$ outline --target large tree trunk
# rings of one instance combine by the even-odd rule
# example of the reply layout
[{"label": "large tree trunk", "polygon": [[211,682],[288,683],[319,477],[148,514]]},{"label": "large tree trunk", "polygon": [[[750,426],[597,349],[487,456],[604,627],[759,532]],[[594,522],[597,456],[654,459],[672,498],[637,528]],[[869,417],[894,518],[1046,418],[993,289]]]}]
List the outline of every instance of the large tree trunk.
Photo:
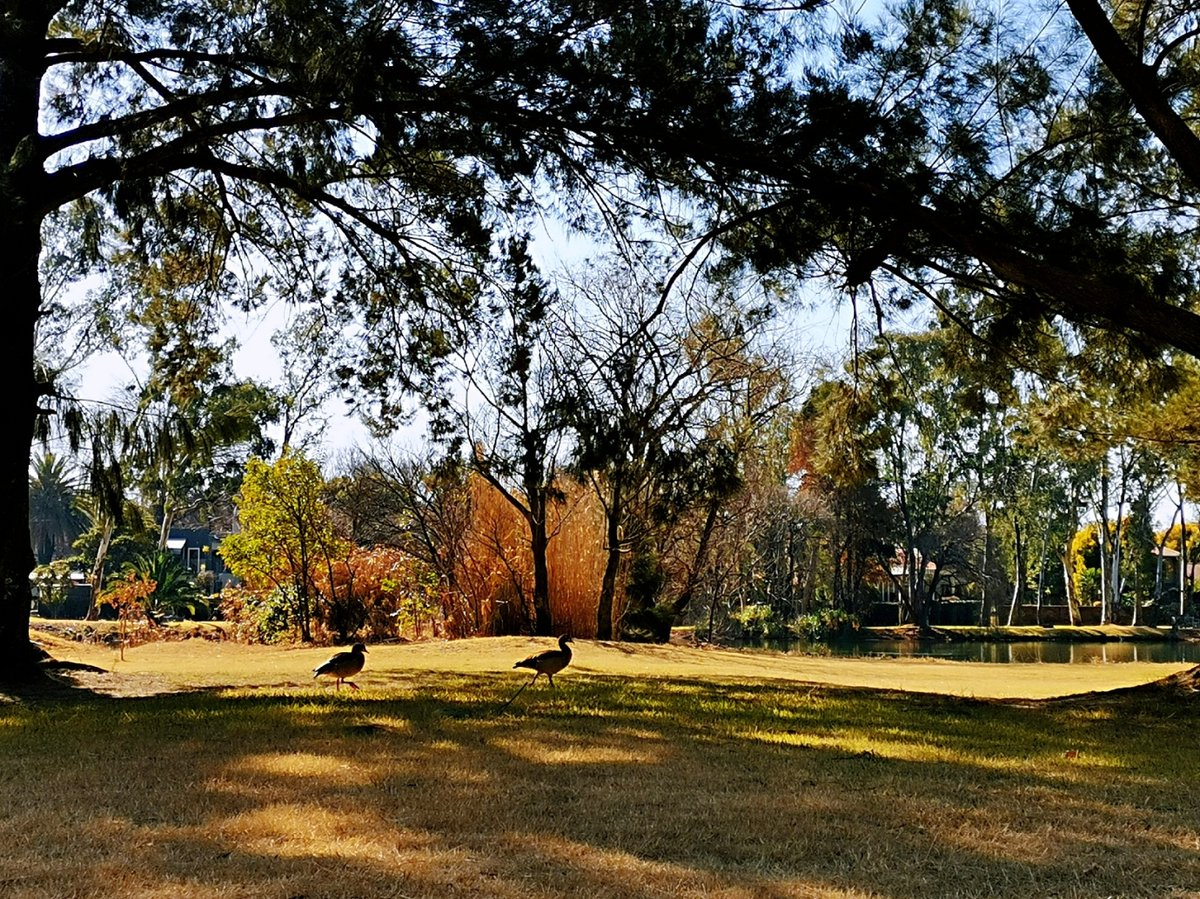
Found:
[{"label": "large tree trunk", "polygon": [[50,4],[7,5],[0,19],[0,242],[8,262],[4,275],[4,326],[0,331],[0,353],[8,372],[4,390],[0,392],[0,421],[4,421],[4,438],[0,442],[0,546],[0,680],[26,679],[35,675],[40,651],[28,639],[32,594],[29,576],[35,565],[29,526],[29,459],[38,400],[42,391],[34,370],[34,328],[42,299],[38,272],[42,212],[36,199],[45,176],[35,151],[41,69],[41,50]]},{"label": "large tree trunk", "polygon": [[1035,625],[1042,626],[1042,611],[1045,581],[1045,576],[1048,552],[1048,531],[1043,531],[1042,541],[1038,567],[1037,588],[1037,594],[1035,604]]},{"label": "large tree trunk", "polygon": [[1081,603],[1079,597],[1077,580],[1074,573],[1073,560],[1068,540],[1068,545],[1063,551],[1061,558],[1063,569],[1069,617],[1069,622],[1073,627],[1082,623]]},{"label": "large tree trunk", "polygon": [[1177,481],[1178,499],[1178,512],[1180,523],[1178,582],[1179,586],[1179,617],[1184,617],[1188,610],[1188,556],[1187,529],[1184,488],[1181,483]]},{"label": "large tree trunk", "polygon": [[984,531],[981,571],[981,593],[979,622],[980,626],[987,627],[992,624],[992,606],[989,588],[990,575],[993,516],[992,503],[985,507],[983,511]]},{"label": "large tree trunk", "polygon": [[529,517],[534,582],[533,599],[535,618],[535,635],[540,636],[553,636],[553,621],[549,595],[549,577],[547,555],[549,540],[547,529],[547,501],[544,494],[537,503],[531,503],[533,513]]},{"label": "large tree trunk", "polygon": [[673,603],[672,612],[677,617],[683,614],[687,609],[698,588],[700,577],[707,559],[708,550],[721,504],[720,498],[714,496],[709,502],[706,518],[694,557],[692,566],[688,574],[683,588]]},{"label": "large tree trunk", "polygon": [[[6,305],[6,327],[0,330],[0,352],[8,361],[10,375],[5,390],[0,391],[0,419],[6,422],[4,439],[0,441],[0,505],[5,510],[0,519],[0,680],[22,679],[34,673],[36,660],[41,654],[28,638],[32,598],[30,574],[35,566],[29,527],[29,458],[37,393],[34,377],[32,345],[33,319],[29,314],[28,294],[37,295],[36,263],[37,241],[21,241],[26,249],[17,255],[16,264],[7,276],[10,284],[19,279],[24,289]],[[14,243],[11,228],[0,224],[0,243],[12,250]]]},{"label": "large tree trunk", "polygon": [[1098,517],[1098,532],[1097,541],[1099,550],[1100,600],[1100,622],[1101,626],[1109,624],[1108,608],[1109,587],[1108,583],[1109,573],[1109,532],[1108,519],[1109,485],[1107,465],[1101,471],[1100,482],[1101,498],[1097,509]]},{"label": "large tree trunk", "polygon": [[160,531],[158,543],[158,549],[165,552],[168,548],[169,537],[175,519],[176,511],[175,504],[169,500],[163,503],[161,512],[162,518],[160,525]]},{"label": "large tree trunk", "polygon": [[616,583],[622,549],[621,530],[621,517],[623,512],[619,479],[612,492],[611,501],[608,505],[606,523],[606,560],[597,607],[597,640],[611,640],[613,636],[613,614]]},{"label": "large tree trunk", "polygon": [[1012,627],[1016,622],[1020,607],[1024,588],[1025,574],[1025,548],[1020,523],[1014,515],[1013,521],[1014,543],[1014,581],[1012,595],[1006,623],[1007,627]]},{"label": "large tree trunk", "polygon": [[[36,675],[40,650],[28,639],[32,594],[29,576],[34,567],[34,558],[30,540],[28,466],[33,433],[33,403],[32,322],[27,329],[19,326],[10,319],[7,326],[0,330],[0,353],[10,360],[10,380],[5,390],[0,392],[0,417],[7,423],[4,439],[0,441],[0,505],[5,511],[0,517],[0,681],[24,680]],[[0,227],[0,241],[5,241],[6,228]],[[23,333],[26,346],[17,347]]]},{"label": "large tree trunk", "polygon": [[96,620],[99,616],[99,599],[104,586],[104,567],[115,530],[115,521],[109,516],[105,516],[101,530],[101,535],[89,578],[89,583],[91,591],[88,610],[85,616],[86,620]]}]

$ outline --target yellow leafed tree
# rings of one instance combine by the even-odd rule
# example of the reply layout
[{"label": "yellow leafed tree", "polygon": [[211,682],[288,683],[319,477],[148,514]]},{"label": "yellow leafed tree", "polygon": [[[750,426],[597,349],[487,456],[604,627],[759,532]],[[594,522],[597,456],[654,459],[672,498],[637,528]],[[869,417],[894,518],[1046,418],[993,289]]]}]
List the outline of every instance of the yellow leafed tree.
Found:
[{"label": "yellow leafed tree", "polygon": [[328,569],[349,556],[350,544],[336,536],[331,515],[322,495],[325,483],[317,464],[297,453],[287,452],[272,465],[256,458],[249,461],[243,482],[237,497],[239,531],[222,541],[221,553],[231,571],[253,591],[276,591],[286,600],[293,622],[304,641],[311,641],[315,605],[322,600],[316,585],[318,572]]}]

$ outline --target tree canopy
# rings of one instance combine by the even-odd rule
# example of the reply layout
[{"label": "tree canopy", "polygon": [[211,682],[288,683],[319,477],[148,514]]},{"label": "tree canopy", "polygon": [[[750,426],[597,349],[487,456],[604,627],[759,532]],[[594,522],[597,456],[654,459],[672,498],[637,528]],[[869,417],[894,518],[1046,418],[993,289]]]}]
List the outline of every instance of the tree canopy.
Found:
[{"label": "tree canopy", "polygon": [[[47,298],[43,286],[121,270],[146,289],[112,295],[153,305],[182,299],[204,312],[281,297],[354,310],[356,323],[337,374],[384,427],[405,413],[408,391],[440,377],[454,320],[469,317],[503,262],[502,241],[523,236],[535,214],[550,212],[574,228],[620,227],[652,219],[680,246],[681,271],[716,246],[722,272],[810,279],[850,291],[882,316],[919,300],[931,303],[1001,357],[1052,365],[1113,347],[1163,367],[1173,349],[1200,356],[1194,209],[1200,182],[1200,139],[1187,123],[1196,98],[1195,35],[1187,9],[1147,0],[1109,10],[1097,0],[1069,0],[1066,10],[1017,10],[943,0],[912,0],[876,24],[831,14],[819,0],[786,11],[697,0],[572,3],[264,0],[258,3],[23,0],[7,4],[0,28],[0,236],[11,257],[9,319],[0,346],[19,375],[0,403],[11,437],[0,443],[0,496],[15,513],[0,529],[0,669],[28,670],[28,457],[38,418],[70,396],[40,335],[60,330],[71,311]],[[204,358],[212,347],[164,341],[162,350]],[[1044,356],[1051,331],[1067,350]]]},{"label": "tree canopy", "polygon": [[[7,671],[29,670],[27,574],[33,565],[26,527],[28,454],[36,418],[62,390],[51,359],[34,360],[36,334],[51,327],[40,284],[103,271],[117,260],[176,274],[194,303],[254,305],[275,296],[354,305],[365,336],[339,373],[374,401],[381,422],[403,411],[403,388],[425,377],[445,342],[437,312],[470,311],[494,241],[515,228],[543,185],[554,184],[564,217],[626,220],[648,204],[653,185],[684,181],[694,162],[684,150],[694,129],[750,131],[746,115],[783,72],[784,59],[766,51],[775,22],[729,8],[682,0],[641,3],[377,2],[141,3],[51,1],[9,4],[0,23],[0,234],[13,259],[5,353],[20,374],[1,411],[16,426],[0,460],[14,521],[0,535],[0,662]],[[70,240],[73,252],[42,253],[44,239]],[[590,210],[569,199],[591,195]]]}]

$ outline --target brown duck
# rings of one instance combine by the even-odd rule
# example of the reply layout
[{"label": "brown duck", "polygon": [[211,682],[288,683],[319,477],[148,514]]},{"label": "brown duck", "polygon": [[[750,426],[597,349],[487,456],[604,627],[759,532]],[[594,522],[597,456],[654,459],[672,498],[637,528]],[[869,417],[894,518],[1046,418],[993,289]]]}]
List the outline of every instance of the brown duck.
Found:
[{"label": "brown duck", "polygon": [[326,661],[314,669],[314,678],[326,676],[335,678],[338,690],[343,682],[347,683],[351,688],[357,690],[358,686],[349,680],[363,669],[365,662],[364,654],[368,651],[363,643],[355,643],[350,650],[337,653],[332,656]]},{"label": "brown duck", "polygon": [[553,686],[553,675],[561,671],[570,663],[573,653],[567,644],[573,642],[569,635],[564,634],[558,638],[559,648],[547,650],[535,654],[514,664],[514,668],[526,668],[536,671],[534,678],[528,683],[533,683],[539,675],[545,674],[552,688]]}]

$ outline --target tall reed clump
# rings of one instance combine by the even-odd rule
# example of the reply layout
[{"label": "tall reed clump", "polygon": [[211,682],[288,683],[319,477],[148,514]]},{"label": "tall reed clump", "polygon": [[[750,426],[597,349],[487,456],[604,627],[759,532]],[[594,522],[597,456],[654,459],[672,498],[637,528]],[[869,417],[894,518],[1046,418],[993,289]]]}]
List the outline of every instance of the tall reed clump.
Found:
[{"label": "tall reed clump", "polygon": [[551,509],[551,539],[548,549],[549,586],[552,615],[556,631],[582,637],[593,637],[596,632],[596,608],[605,562],[603,509],[593,490],[576,482],[568,482],[562,485],[566,500]]},{"label": "tall reed clump", "polygon": [[532,561],[529,548],[528,528],[524,519],[504,497],[480,477],[472,475],[470,486],[472,514],[458,573],[459,585],[470,606],[480,635],[493,635],[524,632],[533,618],[532,601]]},{"label": "tall reed clump", "polygon": [[[471,523],[457,576],[469,617],[476,622],[475,633],[485,635],[511,634],[529,631],[533,618],[533,568],[528,526],[522,515],[494,488],[479,477],[472,477],[470,486],[472,509]],[[556,632],[585,637],[595,634],[595,607],[603,566],[603,513],[593,493],[583,485],[564,483],[565,500],[551,508],[549,527],[551,538],[547,553],[551,610]]]}]

